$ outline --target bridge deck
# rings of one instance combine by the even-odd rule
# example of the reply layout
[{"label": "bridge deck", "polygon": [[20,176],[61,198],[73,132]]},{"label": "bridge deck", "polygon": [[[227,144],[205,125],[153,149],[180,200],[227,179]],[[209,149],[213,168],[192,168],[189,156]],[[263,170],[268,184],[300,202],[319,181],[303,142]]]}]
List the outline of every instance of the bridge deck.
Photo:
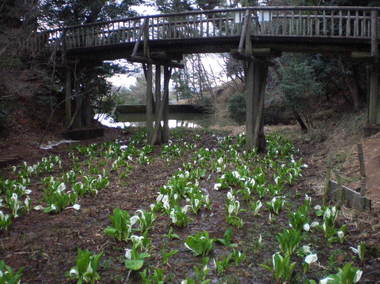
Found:
[{"label": "bridge deck", "polygon": [[238,46],[245,19],[249,18],[252,43],[255,48],[272,48],[279,51],[346,52],[355,51],[370,51],[373,44],[377,45],[379,16],[380,8],[356,7],[249,7],[251,8],[198,11],[182,13],[130,18],[84,25],[74,26],[38,33],[25,45],[36,52],[46,48],[64,51],[70,56],[78,56],[91,59],[95,58],[103,60],[121,58],[130,56],[136,43],[145,37],[148,41],[151,51],[164,51],[168,53],[177,54],[217,52],[229,52]]}]

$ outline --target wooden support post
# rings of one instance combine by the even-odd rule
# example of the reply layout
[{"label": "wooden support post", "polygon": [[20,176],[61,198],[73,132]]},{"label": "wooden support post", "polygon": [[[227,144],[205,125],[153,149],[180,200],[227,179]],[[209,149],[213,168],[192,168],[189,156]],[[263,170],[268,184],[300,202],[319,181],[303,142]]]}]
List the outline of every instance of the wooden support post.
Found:
[{"label": "wooden support post", "polygon": [[153,128],[153,90],[152,92],[153,86],[153,79],[152,64],[147,64],[145,65],[144,66],[144,71],[147,84],[146,87],[146,119],[147,135],[148,143],[152,142]]},{"label": "wooden support post", "polygon": [[377,37],[378,29],[378,11],[372,11],[371,14],[371,55],[373,58],[373,64],[371,68],[369,81],[370,81],[369,107],[368,118],[368,123],[370,127],[380,123],[380,110],[379,87],[379,73],[378,60],[379,56],[378,43],[378,35]]},{"label": "wooden support post", "polygon": [[375,60],[377,64],[378,56],[378,11],[372,11],[371,14],[371,54],[375,59]]},{"label": "wooden support post", "polygon": [[155,105],[154,109],[155,115],[155,122],[152,139],[151,144],[160,144],[161,142],[161,121],[162,115],[160,115],[161,105],[162,104],[161,99],[161,67],[160,65],[156,65],[155,82]]},{"label": "wooden support post", "polygon": [[256,148],[260,152],[265,152],[265,139],[263,125],[263,118],[264,98],[265,92],[267,75],[268,71],[268,66],[265,62],[256,59],[249,61],[248,66],[246,77],[246,127],[247,145],[248,149]]},{"label": "wooden support post", "polygon": [[243,52],[244,42],[245,44],[247,32],[249,33],[250,31],[250,25],[251,19],[250,14],[250,10],[246,10],[246,11],[245,15],[242,29],[239,42],[238,53],[242,54]]},{"label": "wooden support post", "polygon": [[66,67],[65,80],[65,116],[66,126],[69,126],[71,122],[72,115],[71,111],[71,107],[72,89],[72,72],[69,66]]},{"label": "wooden support post", "polygon": [[169,125],[168,121],[169,113],[169,84],[171,76],[172,68],[168,67],[169,66],[164,66],[164,75],[163,96],[162,104],[163,108],[163,123],[162,142],[167,143],[169,139]]},{"label": "wooden support post", "polygon": [[370,73],[370,77],[369,79],[370,83],[369,106],[368,119],[368,123],[370,127],[380,123],[380,119],[379,114],[380,114],[379,99],[379,69],[377,65],[378,64],[375,64],[371,66]]}]

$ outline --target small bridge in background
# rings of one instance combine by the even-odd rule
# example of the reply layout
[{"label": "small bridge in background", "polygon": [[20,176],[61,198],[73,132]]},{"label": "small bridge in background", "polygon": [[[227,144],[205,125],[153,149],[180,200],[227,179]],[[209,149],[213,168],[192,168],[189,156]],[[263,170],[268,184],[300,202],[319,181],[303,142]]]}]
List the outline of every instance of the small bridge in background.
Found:
[{"label": "small bridge in background", "polygon": [[[246,127],[249,146],[260,147],[260,139],[263,135],[262,110],[269,60],[283,52],[304,52],[338,54],[364,60],[371,66],[370,82],[369,125],[374,126],[380,124],[380,105],[378,75],[378,39],[380,35],[379,16],[380,7],[253,7],[234,9],[211,10],[128,18],[90,24],[66,27],[37,33],[22,43],[24,49],[33,54],[38,54],[43,51],[50,51],[62,56],[66,67],[66,110],[67,122],[72,121],[71,105],[72,101],[72,84],[74,65],[99,64],[104,60],[124,58],[130,61],[142,63],[147,81],[147,95],[146,108],[149,139],[151,143],[167,142],[168,133],[167,122],[168,112],[167,108],[171,68],[182,68],[180,61],[184,54],[230,52],[233,56],[246,62],[247,66],[246,80],[247,84],[247,116]],[[163,94],[161,94],[161,65],[164,67]],[[152,65],[156,65],[155,89],[153,93],[153,69]],[[77,106],[82,102],[76,101]]]}]

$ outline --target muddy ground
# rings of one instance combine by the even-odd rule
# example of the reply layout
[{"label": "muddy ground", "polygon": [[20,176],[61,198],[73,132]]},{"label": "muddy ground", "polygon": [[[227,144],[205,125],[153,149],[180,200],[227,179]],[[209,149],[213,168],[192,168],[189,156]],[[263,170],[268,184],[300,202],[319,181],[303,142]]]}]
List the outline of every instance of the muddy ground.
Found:
[{"label": "muddy ground", "polygon": [[[142,208],[147,209],[155,200],[160,187],[166,184],[168,180],[183,163],[191,159],[192,150],[179,158],[167,160],[160,155],[160,147],[156,147],[151,155],[152,161],[149,165],[136,165],[126,178],[122,178],[116,173],[112,174],[110,185],[95,196],[87,196],[80,199],[81,211],[67,209],[60,213],[51,215],[38,211],[34,211],[17,219],[7,232],[0,232],[0,258],[15,269],[24,268],[23,283],[70,283],[64,274],[75,264],[75,258],[78,248],[105,253],[101,265],[100,273],[102,278],[101,283],[140,283],[138,275],[133,273],[128,278],[128,272],[123,264],[124,249],[128,245],[116,241],[103,233],[104,228],[110,225],[109,216],[114,208],[120,208],[131,212]],[[334,272],[346,262],[353,262],[364,270],[363,283],[380,283],[380,258],[379,210],[368,213],[343,208],[340,222],[348,224],[349,231],[345,244],[335,244],[332,248],[317,234],[311,236],[310,242],[317,247],[319,258],[319,267],[315,267],[310,274],[310,278],[319,279]],[[203,180],[201,186],[208,189],[212,203],[212,210],[203,210],[200,215],[192,216],[193,222],[183,229],[174,229],[181,239],[172,241],[165,237],[169,229],[169,218],[165,215],[159,215],[151,235],[153,247],[152,257],[147,261],[146,267],[160,267],[167,274],[169,283],[179,283],[181,279],[194,275],[193,267],[200,264],[200,258],[191,255],[182,243],[188,235],[206,229],[212,237],[221,238],[226,229],[224,201],[226,192],[212,190],[216,177],[212,176],[207,180]],[[213,279],[213,283],[271,283],[272,279],[271,274],[258,265],[270,261],[273,253],[278,250],[275,235],[288,226],[287,212],[281,215],[271,224],[268,220],[269,211],[265,209],[259,218],[247,212],[243,213],[244,225],[242,229],[234,229],[234,240],[247,257],[242,264],[229,267],[224,275],[218,276],[211,271],[209,279]],[[320,204],[323,181],[323,171],[315,161],[316,145],[306,141],[299,141],[296,145],[300,150],[300,156],[309,166],[297,184],[286,190],[294,209],[303,202],[304,193],[309,194],[313,199],[313,204]],[[57,176],[70,169],[67,151],[72,149],[70,145],[61,145],[51,150],[35,150],[31,151],[32,147],[25,147],[18,145],[2,145],[2,150],[17,152],[18,157],[31,163],[46,155],[52,154],[61,156],[64,162],[64,168],[52,174]],[[99,143],[110,140],[128,141],[131,133],[127,131],[108,130],[105,137],[83,142],[84,143]],[[360,264],[348,247],[357,245],[358,241],[365,241],[368,245],[368,257],[364,264]],[[197,145],[211,148],[216,145],[215,135],[202,132],[201,138]],[[32,199],[37,206],[42,191],[41,177],[34,177]],[[194,132],[184,132],[173,138],[175,143],[193,142]],[[161,251],[180,250],[165,266],[162,262]],[[217,244],[211,258],[226,255],[228,249]],[[258,238],[261,233],[265,246],[258,253],[254,249],[254,243]],[[1,176],[12,178],[10,167],[1,169]],[[298,274],[302,274],[302,268],[297,268]]]}]

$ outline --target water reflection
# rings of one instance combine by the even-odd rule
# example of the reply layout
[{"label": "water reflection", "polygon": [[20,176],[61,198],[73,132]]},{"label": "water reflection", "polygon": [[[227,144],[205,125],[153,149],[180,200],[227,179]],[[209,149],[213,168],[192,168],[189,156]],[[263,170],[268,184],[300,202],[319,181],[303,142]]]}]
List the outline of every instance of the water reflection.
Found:
[{"label": "water reflection", "polygon": [[[133,121],[118,121],[120,122],[115,121],[112,117],[106,114],[96,114],[94,118],[95,119],[99,121],[102,125],[109,127],[116,128],[137,127],[145,127],[146,125],[145,120],[144,122],[145,117],[142,115],[140,115],[141,120],[137,121],[135,120],[137,120],[134,116]],[[200,128],[201,126],[197,123],[194,121],[185,120],[173,119],[169,119],[168,122],[169,124],[169,128],[185,127],[186,128]]]}]

